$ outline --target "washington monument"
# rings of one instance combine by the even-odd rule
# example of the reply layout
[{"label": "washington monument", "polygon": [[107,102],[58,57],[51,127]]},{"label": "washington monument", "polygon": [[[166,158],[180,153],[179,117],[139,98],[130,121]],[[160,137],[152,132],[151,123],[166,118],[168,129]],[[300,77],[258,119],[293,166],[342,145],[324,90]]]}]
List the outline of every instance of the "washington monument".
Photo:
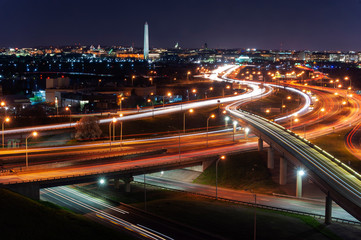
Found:
[{"label": "washington monument", "polygon": [[149,36],[148,27],[148,23],[146,22],[144,26],[144,59],[147,60],[148,60],[149,56]]}]

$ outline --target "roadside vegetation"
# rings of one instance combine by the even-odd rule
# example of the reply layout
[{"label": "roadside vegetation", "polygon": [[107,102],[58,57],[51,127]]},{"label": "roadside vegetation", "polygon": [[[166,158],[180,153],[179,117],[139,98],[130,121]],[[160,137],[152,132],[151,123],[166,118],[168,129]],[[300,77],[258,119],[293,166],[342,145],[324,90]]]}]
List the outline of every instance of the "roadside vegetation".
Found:
[{"label": "roadside vegetation", "polygon": [[71,239],[85,240],[94,239],[135,239],[123,233],[121,233],[96,223],[88,219],[81,215],[75,214],[50,203],[33,201],[20,195],[4,189],[0,187],[0,210],[1,214],[0,223],[0,239],[27,239],[31,240],[52,239],[56,240]]},{"label": "roadside vegetation", "polygon": [[[269,239],[276,235],[278,239],[340,239],[323,225],[311,217],[285,213],[261,209],[256,209],[232,203],[224,202],[197,196],[191,194],[167,190],[152,186],[146,185],[146,210],[151,213],[160,216],[200,229],[227,239],[253,239],[254,215],[256,211],[257,218],[257,239]],[[122,190],[114,190],[113,186],[100,187],[96,184],[79,186],[77,188],[91,195],[104,197],[113,201],[126,203],[142,210],[145,210],[144,197],[144,189],[142,183],[133,183],[131,193],[126,193]]]}]

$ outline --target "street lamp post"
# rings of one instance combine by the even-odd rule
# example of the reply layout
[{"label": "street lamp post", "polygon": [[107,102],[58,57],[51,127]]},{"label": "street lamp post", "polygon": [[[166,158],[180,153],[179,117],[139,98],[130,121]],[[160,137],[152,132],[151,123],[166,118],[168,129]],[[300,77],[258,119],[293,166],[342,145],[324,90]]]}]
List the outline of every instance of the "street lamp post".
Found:
[{"label": "street lamp post", "polygon": [[225,129],[228,125],[228,121],[230,120],[230,117],[226,116],[225,119]]},{"label": "street lamp post", "polygon": [[4,137],[4,133],[5,123],[9,122],[11,120],[9,119],[11,118],[7,117],[3,120],[2,125],[2,148],[4,148],[5,144]]},{"label": "street lamp post", "polygon": [[209,121],[210,118],[215,118],[215,115],[213,114],[207,118],[207,128],[206,131],[207,129],[206,133],[207,131],[206,135],[207,139],[206,145],[208,149],[208,135]]},{"label": "street lamp post", "polygon": [[124,97],[121,97],[119,98],[120,102],[120,113],[122,110],[122,103],[124,99]]},{"label": "street lamp post", "polygon": [[154,102],[150,99],[148,99],[147,102],[150,103],[151,103],[152,107],[152,116],[154,119]]},{"label": "street lamp post", "polygon": [[115,124],[117,120],[115,119],[117,118],[113,118],[109,125],[109,142],[110,146],[109,144],[110,150],[111,151],[112,136],[111,130],[112,124]]},{"label": "street lamp post", "polygon": [[323,108],[321,108],[319,112],[318,110],[318,118],[316,119],[320,119],[319,118],[320,111],[323,112],[326,110]]},{"label": "street lamp post", "polygon": [[246,142],[248,139],[248,135],[250,130],[247,126],[244,130],[245,138]]},{"label": "street lamp post", "polygon": [[123,116],[123,114],[121,114],[119,115],[120,119],[120,126],[121,124],[120,133],[120,151],[122,149],[122,145],[123,131],[123,121],[121,119]]},{"label": "street lamp post", "polygon": [[218,201],[218,165],[220,160],[224,160],[227,158],[223,155],[219,157],[216,162],[216,198]]},{"label": "street lamp post", "polygon": [[132,79],[132,88],[134,86],[134,82],[135,76],[133,75],[131,79]]},{"label": "street lamp post", "polygon": [[[163,95],[163,108],[165,105],[165,101],[164,103],[165,99],[165,96]],[[169,91],[167,94],[168,97],[171,97],[172,95]]]},{"label": "street lamp post", "polygon": [[301,169],[297,171],[296,189],[296,197],[301,198],[302,196],[302,178],[305,174],[305,172]]},{"label": "street lamp post", "polygon": [[233,143],[235,141],[235,137],[236,127],[238,123],[237,121],[233,121]]},{"label": "street lamp post", "polygon": [[[183,133],[185,133],[186,118],[186,114],[187,112],[184,112],[183,115]],[[193,113],[195,111],[193,109],[189,109],[188,113],[189,111],[189,113]]]},{"label": "street lamp post", "polygon": [[26,168],[28,168],[28,146],[27,142],[28,144],[28,140],[31,136],[35,137],[39,134],[36,132],[32,132],[31,134],[26,137],[26,143],[25,141],[26,145],[26,152],[25,150],[26,154]]},{"label": "street lamp post", "polygon": [[68,111],[69,111],[69,122],[71,128],[71,114],[72,116],[71,109],[68,107],[66,107],[65,110]]},{"label": "street lamp post", "polygon": [[56,113],[57,117],[59,113],[58,112],[58,99],[59,98],[55,97],[55,101]]}]

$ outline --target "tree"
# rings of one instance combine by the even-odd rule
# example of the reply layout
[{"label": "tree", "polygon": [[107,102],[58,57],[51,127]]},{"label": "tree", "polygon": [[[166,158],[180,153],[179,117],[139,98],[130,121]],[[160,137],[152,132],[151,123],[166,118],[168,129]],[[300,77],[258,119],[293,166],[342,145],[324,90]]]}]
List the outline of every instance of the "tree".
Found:
[{"label": "tree", "polygon": [[85,139],[89,139],[93,140],[100,137],[102,133],[102,132],[99,126],[99,120],[95,117],[90,116],[86,116],[79,119],[81,120],[77,122],[76,127],[77,132],[76,133],[75,138],[84,140]]}]

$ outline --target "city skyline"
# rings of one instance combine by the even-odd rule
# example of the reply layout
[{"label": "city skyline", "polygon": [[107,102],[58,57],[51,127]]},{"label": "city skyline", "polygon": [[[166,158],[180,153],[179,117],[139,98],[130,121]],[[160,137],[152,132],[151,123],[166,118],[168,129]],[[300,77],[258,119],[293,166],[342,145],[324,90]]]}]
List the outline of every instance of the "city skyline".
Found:
[{"label": "city skyline", "polygon": [[129,3],[110,1],[101,2],[93,0],[92,1],[62,2],[41,0],[29,2],[21,0],[15,2],[4,0],[0,1],[2,29],[1,47],[16,47],[61,46],[78,44],[85,45],[118,45],[142,47],[143,43],[143,33],[142,29],[146,20],[152,27],[152,31],[149,37],[150,43],[150,48],[172,48],[178,41],[181,48],[200,48],[204,43],[208,43],[209,48],[252,48],[263,49],[326,50],[357,51],[361,50],[359,43],[361,34],[357,29],[361,22],[360,14],[361,8],[360,1],[356,0],[338,1],[334,0],[330,1],[320,0],[315,2],[308,0],[300,2],[272,1],[259,0],[254,2],[227,0],[221,4],[216,1],[199,1],[195,2],[185,1],[180,3],[156,1],[152,3],[140,0]]}]

